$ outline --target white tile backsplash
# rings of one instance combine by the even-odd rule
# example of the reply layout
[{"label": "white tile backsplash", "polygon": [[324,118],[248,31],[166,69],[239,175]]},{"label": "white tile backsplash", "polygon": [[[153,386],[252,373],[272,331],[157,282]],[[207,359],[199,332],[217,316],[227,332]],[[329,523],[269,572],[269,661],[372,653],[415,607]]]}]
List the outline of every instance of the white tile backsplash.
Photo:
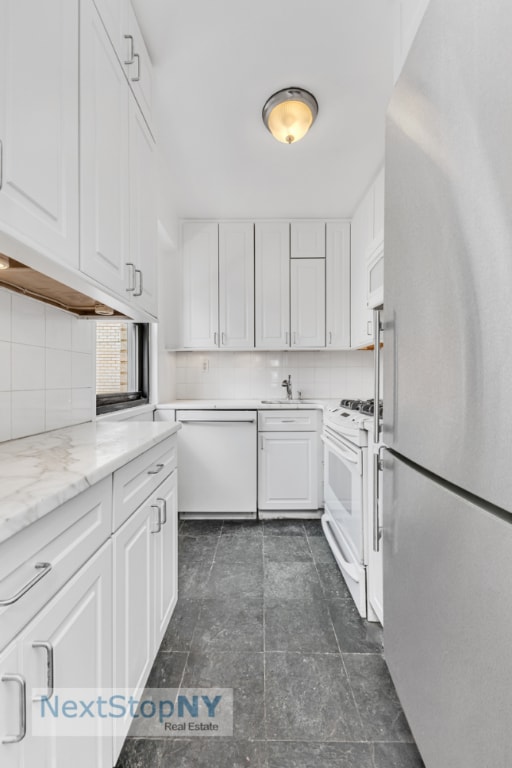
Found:
[{"label": "white tile backsplash", "polygon": [[11,322],[11,340],[18,343],[44,347],[45,345],[45,306],[41,303],[21,295],[13,294],[12,299]]},{"label": "white tile backsplash", "polygon": [[12,438],[14,439],[45,431],[45,390],[32,391],[12,391]]},{"label": "white tile backsplash", "polygon": [[[176,394],[179,399],[260,399],[285,397],[285,393],[280,384],[291,373],[294,397],[300,389],[303,398],[332,398],[353,397],[370,398],[373,392],[373,353],[369,351],[334,352],[330,351],[249,352],[221,352],[217,353],[193,352],[176,353]],[[208,371],[203,371],[203,363],[208,360]]]},{"label": "white tile backsplash", "polygon": [[65,312],[23,296],[0,289],[0,442],[90,420],[94,414],[95,394],[93,378],[95,326],[93,322],[80,320]]}]

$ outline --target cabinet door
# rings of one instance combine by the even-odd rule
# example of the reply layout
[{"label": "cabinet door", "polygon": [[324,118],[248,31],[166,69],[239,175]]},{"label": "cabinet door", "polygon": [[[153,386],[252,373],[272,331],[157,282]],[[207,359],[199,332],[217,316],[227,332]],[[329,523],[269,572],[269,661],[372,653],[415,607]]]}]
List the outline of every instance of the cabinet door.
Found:
[{"label": "cabinet door", "polygon": [[346,349],[350,347],[350,222],[328,222],[326,226],[326,345],[329,349]]},{"label": "cabinet door", "polygon": [[291,261],[291,320],[292,348],[315,348],[325,346],[325,260],[315,259],[296,259]]},{"label": "cabinet door", "polygon": [[148,312],[153,316],[157,316],[157,229],[155,167],[155,144],[143,117],[134,99],[130,96],[129,148],[130,182],[130,263],[134,265],[134,281],[130,288],[135,288],[130,294]]},{"label": "cabinet door", "polygon": [[255,231],[256,321],[256,347],[270,349],[288,347],[290,342],[289,330],[290,320],[289,226],[288,222],[260,222],[255,224]]},{"label": "cabinet door", "polygon": [[184,288],[183,346],[189,348],[209,348],[218,346],[218,227],[217,223],[183,222],[182,239]]},{"label": "cabinet door", "polygon": [[127,34],[127,21],[126,17],[129,0],[94,0],[96,6],[109,37],[119,59],[122,64],[129,60],[132,48],[131,43],[124,35]]},{"label": "cabinet door", "polygon": [[156,495],[156,502],[162,510],[160,533],[152,536],[153,550],[152,557],[155,569],[154,582],[154,651],[156,655],[177,601],[178,577],[178,513],[177,490],[177,471],[175,470],[159,489]]},{"label": "cabinet door", "polygon": [[[62,715],[52,726],[48,721],[48,710],[44,721],[40,716],[42,704],[34,699],[38,696],[49,695],[49,687],[52,680],[55,688],[53,700],[58,696],[61,702],[67,699],[95,699],[102,694],[106,699],[112,686],[112,546],[109,541],[76,575],[57,595],[26,629],[21,640],[23,648],[23,665],[30,683],[27,692],[30,724],[34,731],[34,738],[29,737],[25,744],[25,766],[40,765],[46,768],[59,768],[63,766],[111,768],[112,749],[109,720],[97,718],[93,725],[82,720],[84,735],[66,736],[67,724],[76,728],[77,720],[66,722]],[[53,656],[53,676],[49,668],[49,660]],[[40,738],[40,728],[44,728],[45,737]]]},{"label": "cabinet door", "polygon": [[315,432],[298,433],[274,432],[259,434],[258,499],[258,508],[262,510],[297,510],[318,509],[318,438]]},{"label": "cabinet door", "polygon": [[3,0],[0,4],[0,159],[1,170],[0,193],[0,229],[72,267],[78,267],[78,8],[78,0],[50,0],[38,3],[31,0]]},{"label": "cabinet door", "polygon": [[[158,527],[155,522],[160,514],[156,503],[154,508],[150,505],[142,505],[114,535],[114,593],[116,597],[114,608],[114,688],[129,691],[136,697],[142,692],[154,660],[153,613],[153,567],[152,558],[153,546],[152,537],[158,533]],[[130,720],[115,720],[114,727],[114,764],[117,758],[130,725]]]},{"label": "cabinet door", "polygon": [[352,220],[351,229],[351,347],[360,347],[373,343],[372,312],[367,309],[367,256],[368,248],[373,238],[374,199],[372,186],[360,204]]},{"label": "cabinet door", "polygon": [[225,348],[254,348],[254,227],[252,223],[220,223],[219,228],[219,307],[220,347]]},{"label": "cabinet door", "polygon": [[[136,100],[150,128],[152,127],[153,76],[152,64],[134,12],[129,0],[126,4],[126,12],[127,16],[126,29],[127,41],[130,49],[124,61],[127,77]],[[133,52],[130,48],[133,40]]]},{"label": "cabinet door", "polygon": [[26,678],[22,674],[21,644],[15,641],[0,653],[0,765],[4,768],[22,768],[22,753],[24,749],[27,736],[18,741],[4,744],[4,740],[21,738],[23,733],[23,718],[26,711],[25,698],[22,685]]},{"label": "cabinet door", "polygon": [[291,244],[290,258],[325,258],[325,223],[322,221],[292,221],[290,226]]},{"label": "cabinet door", "polygon": [[110,290],[126,297],[125,278],[127,273],[129,228],[128,217],[129,183],[128,150],[129,90],[123,73],[92,0],[82,0],[81,7],[81,243],[80,269]]}]

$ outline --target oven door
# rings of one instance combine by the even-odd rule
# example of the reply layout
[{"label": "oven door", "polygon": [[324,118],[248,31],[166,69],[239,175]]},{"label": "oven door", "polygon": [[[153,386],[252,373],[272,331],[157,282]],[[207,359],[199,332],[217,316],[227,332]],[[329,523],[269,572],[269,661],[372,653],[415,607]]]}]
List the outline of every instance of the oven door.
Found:
[{"label": "oven door", "polygon": [[364,560],[363,513],[363,449],[350,443],[340,435],[325,427],[322,437],[324,445],[324,480],[325,508],[329,511],[334,524],[342,533],[346,542],[350,548],[353,559],[363,564]]}]

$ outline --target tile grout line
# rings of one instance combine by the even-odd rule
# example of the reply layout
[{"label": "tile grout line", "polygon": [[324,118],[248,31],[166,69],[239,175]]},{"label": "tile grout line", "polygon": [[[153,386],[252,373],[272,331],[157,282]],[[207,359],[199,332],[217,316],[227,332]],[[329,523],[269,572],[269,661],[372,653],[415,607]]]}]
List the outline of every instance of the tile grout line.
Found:
[{"label": "tile grout line", "polygon": [[[338,649],[342,667],[346,677],[352,700],[361,725],[362,731],[364,731],[364,724],[361,715],[355,696],[345,663],[333,621],[329,605],[327,605],[327,609],[329,616],[329,618]],[[318,571],[316,558],[315,558],[310,546],[309,537],[306,530],[306,536],[310,550],[311,550],[313,561],[324,595],[325,593],[320,575]]]},{"label": "tile grout line", "polygon": [[263,634],[263,718],[264,726],[265,750],[264,765],[268,765],[268,758],[266,745],[268,740],[267,725],[267,713],[266,696],[267,692],[266,673],[266,608],[265,585],[265,547],[264,524],[262,530],[262,556],[263,578],[263,618],[262,622]]}]

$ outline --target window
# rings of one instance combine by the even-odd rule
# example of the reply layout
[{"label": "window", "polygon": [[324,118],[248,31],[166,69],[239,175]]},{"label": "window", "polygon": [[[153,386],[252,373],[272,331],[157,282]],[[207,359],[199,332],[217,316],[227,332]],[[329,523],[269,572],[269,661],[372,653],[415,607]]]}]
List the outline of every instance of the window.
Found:
[{"label": "window", "polygon": [[149,353],[149,327],[148,323],[108,322],[97,322],[96,337],[96,388],[97,414],[113,411],[148,403]]}]

